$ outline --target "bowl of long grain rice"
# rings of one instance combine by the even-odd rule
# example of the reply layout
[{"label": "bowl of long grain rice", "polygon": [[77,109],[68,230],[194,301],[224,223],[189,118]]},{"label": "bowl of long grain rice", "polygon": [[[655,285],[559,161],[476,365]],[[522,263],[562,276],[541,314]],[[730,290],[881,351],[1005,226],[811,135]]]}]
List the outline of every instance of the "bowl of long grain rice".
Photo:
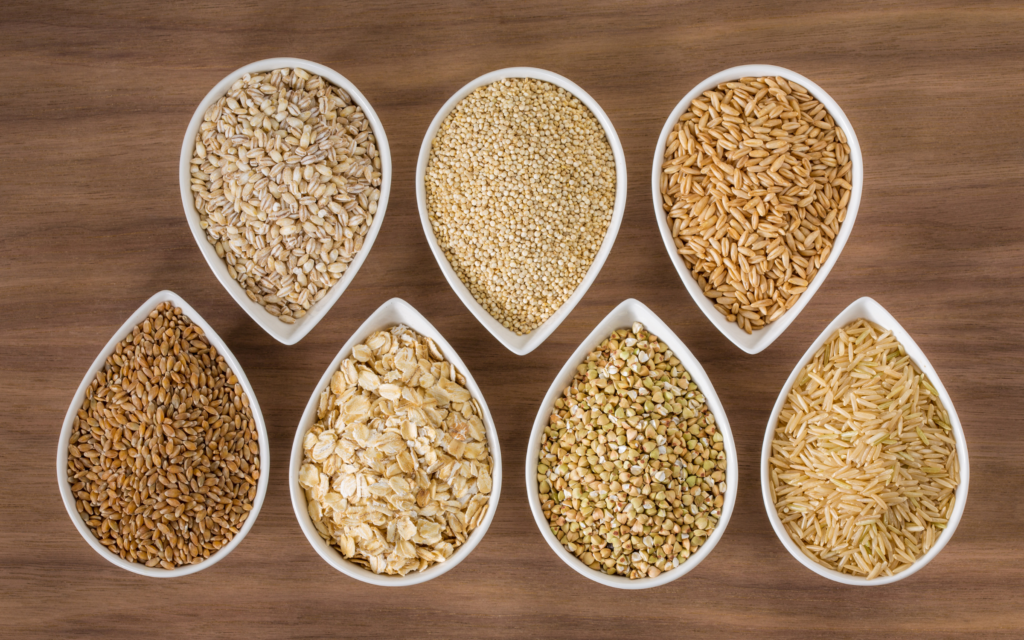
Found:
[{"label": "bowl of long grain rice", "polygon": [[764,503],[773,528],[787,550],[805,567],[830,580],[856,586],[884,585],[904,579],[930,563],[949,542],[964,512],[970,475],[965,435],[950,397],[928,359],[903,327],[879,304],[866,296],[849,305],[815,340],[786,381],[768,422],[762,451],[761,480]]}]

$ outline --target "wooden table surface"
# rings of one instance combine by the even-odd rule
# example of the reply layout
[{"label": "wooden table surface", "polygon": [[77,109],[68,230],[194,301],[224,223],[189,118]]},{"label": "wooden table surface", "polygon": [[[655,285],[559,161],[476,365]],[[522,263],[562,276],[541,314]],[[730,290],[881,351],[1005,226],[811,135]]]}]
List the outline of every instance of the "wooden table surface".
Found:
[{"label": "wooden table surface", "polygon": [[[291,3],[224,2],[205,7],[147,3],[18,2],[0,6],[0,217],[0,635],[7,637],[247,636],[252,637],[853,637],[1021,637],[1024,633],[1024,421],[1021,417],[1024,291],[1024,133],[1024,5],[1018,2],[822,3],[618,3],[593,0],[576,8],[544,2],[488,3],[349,2],[301,8]],[[740,474],[737,509],[718,548],[690,575],[652,591],[622,592],[586,580],[561,562],[542,540],[527,505],[523,472],[529,429],[553,375],[597,322],[627,296],[644,301],[670,325],[702,362],[722,399],[737,439]],[[493,410],[505,463],[504,488],[491,530],[467,560],[438,580],[401,590],[367,586],[335,571],[317,556],[296,525],[285,480],[293,432],[313,387],[341,345],[372,311],[394,295],[409,301],[439,328],[470,367]],[[120,570],[89,549],[69,520],[58,493],[53,456],[71,395],[98,351],[142,300],[169,288],[187,299],[227,341],[252,383],[268,424],[271,450],[270,490],[254,528],[236,550],[216,566],[184,579],[152,580]],[[703,78],[730,66],[754,62],[779,64],[815,80],[839,102],[855,127],[865,156],[865,190],[855,229],[835,269],[808,307],[770,349],[746,356],[716,331],[686,293],[659,239],[648,186],[652,153],[663,122],[679,99]],[[393,191],[379,238],[354,282],[320,324],[296,346],[282,346],[261,330],[228,296],[202,259],[183,217],[176,172],[182,136],[196,105],[214,84],[244,63],[281,55],[311,59],[336,69],[361,88],[385,124],[394,160]],[[447,285],[425,242],[417,213],[413,180],[417,151],[430,120],[453,92],[484,72],[515,65],[543,67],[572,79],[602,104],[623,141],[629,174],[626,220],[600,276],[567,321],[534,353],[518,358],[483,330]],[[947,548],[923,571],[892,586],[858,589],[830,582],[805,569],[784,550],[766,518],[759,485],[759,449],[774,399],[809,342],[851,301],[867,294],[882,303],[920,343],[951,394],[966,431],[973,476],[964,518]]]}]

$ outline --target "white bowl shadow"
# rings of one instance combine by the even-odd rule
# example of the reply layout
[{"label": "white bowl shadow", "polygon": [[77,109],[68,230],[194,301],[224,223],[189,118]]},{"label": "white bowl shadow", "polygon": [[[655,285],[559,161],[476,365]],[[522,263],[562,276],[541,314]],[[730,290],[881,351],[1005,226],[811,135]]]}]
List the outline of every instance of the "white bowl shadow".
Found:
[{"label": "white bowl shadow", "polygon": [[[585,577],[604,585],[621,589],[636,590],[660,586],[677,579],[693,570],[710,554],[724,534],[736,504],[739,468],[735,443],[724,408],[709,378],[700,363],[677,336],[653,311],[635,299],[627,299],[621,303],[602,320],[573,353],[556,376],[543,400],[534,423],[526,453],[526,476],[527,494],[534,520],[546,542],[564,563]],[[615,330],[630,327],[638,320],[670,348],[701,391],[723,437],[727,459],[726,475],[727,489],[718,525],[701,548],[677,568],[663,572],[658,577],[633,580],[623,576],[612,576],[590,568],[561,545],[550,529],[550,525],[541,508],[537,472],[541,437],[549,419],[555,400],[560,397],[575,375],[577,365]]]},{"label": "white bowl shadow", "polygon": [[[334,305],[354,279],[370,251],[382,225],[390,194],[392,166],[388,140],[382,124],[369,102],[353,83],[337,72],[323,65],[302,59],[282,57],[262,60],[245,66],[231,73],[214,86],[198,106],[189,124],[183,141],[179,163],[179,179],[181,195],[187,221],[197,244],[213,273],[231,297],[264,330],[281,343],[288,345],[295,344],[308,334]],[[195,146],[195,138],[207,109],[228,91],[233,83],[246,74],[295,67],[299,67],[322,77],[331,83],[343,89],[364,112],[374,134],[381,161],[381,181],[378,207],[362,245],[340,280],[331,287],[321,300],[313,304],[303,317],[288,325],[266,311],[264,307],[249,299],[243,287],[228,274],[226,261],[218,256],[201,225],[191,189],[190,164]]]},{"label": "white bowl shadow", "polygon": [[[265,423],[254,391],[239,363],[225,343],[207,322],[175,292],[164,290],[152,296],[140,306],[114,334],[91,365],[76,392],[61,429],[57,455],[57,472],[59,489],[65,507],[75,527],[86,541],[100,556],[121,568],[144,576],[162,578],[185,576],[209,568],[221,560],[237,547],[254,525],[267,492],[270,466],[269,441]],[[86,392],[98,371],[102,370],[108,357],[115,351],[116,346],[162,302],[170,302],[184,313],[192,323],[202,328],[209,342],[224,359],[248,396],[259,438],[260,460],[260,477],[257,484],[257,492],[250,515],[230,542],[201,563],[170,569],[147,567],[143,564],[130,562],[111,552],[99,542],[78,513],[67,475],[68,448],[74,420],[85,398]]]},{"label": "white bowl shadow", "polygon": [[[749,354],[758,354],[772,344],[791,324],[820,288],[837,261],[852,232],[862,195],[864,178],[862,154],[856,134],[849,120],[838,104],[819,86],[802,75],[781,67],[755,64],[734,67],[715,74],[698,84],[679,102],[666,121],[656,146],[652,170],[652,192],[656,217],[664,245],[684,285],[696,304],[717,329],[739,348]],[[706,297],[676,248],[667,218],[663,210],[660,183],[667,138],[683,113],[698,96],[722,83],[745,77],[758,77],[779,76],[792,80],[805,87],[822,104],[847,136],[852,164],[852,189],[846,216],[834,241],[830,255],[796,303],[779,318],[762,329],[749,334],[716,310],[712,301]]]},{"label": "white bowl shadow", "polygon": [[[913,575],[934,559],[950,540],[962,517],[966,503],[970,474],[968,455],[964,432],[950,397],[934,368],[911,336],[879,303],[868,297],[862,297],[851,304],[830,323],[802,356],[783,386],[772,411],[766,430],[761,453],[761,485],[763,501],[774,531],[789,553],[803,565],[820,576],[848,585],[861,586],[879,586],[893,583]],[[882,576],[869,580],[836,571],[819,564],[806,555],[791,538],[781,522],[771,496],[769,459],[772,451],[772,443],[778,419],[789,393],[802,370],[822,345],[840,329],[850,323],[863,318],[875,323],[891,331],[914,363],[927,377],[938,393],[943,406],[948,413],[955,441],[960,474],[960,483],[956,490],[956,502],[947,526],[931,549],[906,570],[893,576]]]},{"label": "white bowl shadow", "polygon": [[[451,570],[468,556],[484,537],[494,517],[501,491],[502,466],[499,441],[493,420],[481,390],[463,361],[435,327],[412,306],[400,298],[393,298],[379,307],[355,332],[339,351],[316,386],[300,420],[292,446],[289,473],[289,488],[294,513],[306,538],[323,560],[342,573],[363,582],[379,586],[409,586],[432,580]],[[366,339],[372,333],[398,324],[403,324],[434,341],[447,361],[466,377],[466,387],[479,403],[493,463],[491,496],[485,517],[464,543],[446,561],[403,576],[379,575],[347,560],[320,537],[309,515],[305,493],[297,479],[304,455],[302,444],[303,437],[315,422],[321,392],[328,387],[333,373],[338,370],[343,359],[350,355],[353,347]]]},{"label": "white bowl shadow", "polygon": [[[599,104],[579,86],[564,77],[549,71],[527,67],[515,67],[494,71],[479,77],[465,85],[448,100],[434,118],[424,137],[419,154],[416,172],[416,195],[421,221],[427,241],[436,260],[450,286],[465,306],[500,343],[517,355],[525,355],[533,351],[550,336],[572,311],[596,279],[612,248],[624,215],[627,183],[626,167],[623,149],[613,125]],[[570,297],[543,323],[528,334],[519,336],[496,320],[478,303],[454,271],[437,242],[429,217],[424,180],[432,143],[441,124],[461,100],[477,89],[505,78],[533,78],[553,84],[571,93],[590,110],[601,124],[613,152],[616,168],[616,196],[611,220],[599,250],[582,281]]]}]

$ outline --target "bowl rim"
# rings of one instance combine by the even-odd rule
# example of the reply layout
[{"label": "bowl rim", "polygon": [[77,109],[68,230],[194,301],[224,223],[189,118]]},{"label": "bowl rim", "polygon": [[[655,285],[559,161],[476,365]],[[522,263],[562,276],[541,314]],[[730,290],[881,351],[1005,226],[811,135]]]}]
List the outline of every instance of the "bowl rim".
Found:
[{"label": "bowl rim", "polygon": [[[468,368],[457,353],[438,330],[409,303],[395,296],[384,303],[365,320],[340,349],[319,380],[304,410],[294,436],[290,453],[289,478],[289,491],[294,514],[306,539],[321,558],[335,569],[350,577],[375,586],[398,587],[416,585],[436,578],[450,571],[467,557],[482,540],[494,518],[501,492],[502,467],[499,437],[493,419],[482,392]],[[350,354],[353,346],[363,341],[371,332],[398,324],[404,324],[418,333],[434,340],[447,361],[454,365],[466,378],[467,388],[480,405],[492,459],[492,490],[487,513],[480,524],[446,561],[430,566],[425,570],[412,572],[404,576],[378,575],[343,558],[337,550],[327,544],[318,534],[309,515],[305,494],[298,482],[298,475],[303,459],[302,439],[314,422],[321,392],[329,385],[331,377],[339,368],[342,360]]]},{"label": "bowl rim", "polygon": [[[533,351],[549,337],[573,310],[597,278],[613,247],[625,213],[627,182],[625,155],[619,138],[610,119],[594,98],[576,84],[561,75],[542,69],[530,67],[511,67],[490,72],[470,81],[452,95],[436,114],[425,134],[421,144],[416,167],[416,192],[417,206],[428,245],[451,288],[470,312],[500,343],[516,355],[525,355]],[[439,246],[429,218],[424,181],[432,143],[440,126],[457,104],[476,89],[506,78],[532,78],[553,84],[571,93],[590,110],[602,126],[615,158],[616,174],[616,194],[611,220],[598,252],[583,279],[569,298],[541,325],[529,333],[521,336],[504,327],[479,304],[455,273]]]},{"label": "bowl rim", "polygon": [[[666,251],[687,291],[704,314],[720,332],[741,350],[751,355],[759,353],[768,347],[788,328],[821,287],[840,256],[853,230],[862,196],[864,179],[863,158],[857,135],[849,119],[835,100],[817,84],[800,74],[779,66],[759,64],[750,64],[733,67],[719,72],[698,83],[673,109],[663,127],[655,148],[652,172],[652,193],[656,220]],[[847,206],[847,214],[834,241],[830,255],[795,305],[765,328],[748,334],[717,311],[711,301],[705,296],[677,251],[662,205],[660,179],[667,138],[683,113],[697,96],[719,84],[745,77],[757,77],[780,76],[804,86],[828,111],[847,136],[853,172],[851,196]]]},{"label": "bowl rim", "polygon": [[[567,360],[553,380],[538,410],[526,449],[525,475],[527,495],[534,521],[547,544],[564,563],[581,575],[605,586],[629,590],[653,588],[672,582],[693,570],[708,557],[724,535],[736,505],[739,477],[739,467],[735,440],[723,405],[710,379],[700,363],[683,342],[652,310],[638,300],[630,298],[620,303],[601,320]],[[718,526],[700,550],[675,569],[664,572],[656,578],[645,578],[634,580],[621,576],[612,576],[590,568],[564,548],[550,530],[550,525],[541,508],[537,480],[538,454],[541,436],[549,421],[550,409],[574,375],[577,365],[614,330],[629,326],[637,320],[667,344],[702,392],[722,434],[728,462],[726,472],[727,492]]]},{"label": "bowl rim", "polygon": [[[268,490],[270,465],[269,440],[265,422],[255,393],[240,364],[227,345],[208,322],[179,295],[169,290],[163,290],[153,295],[140,305],[115,332],[93,361],[76,391],[65,417],[59,436],[56,465],[59,490],[65,509],[79,533],[101,557],[122,569],[147,577],[170,578],[190,575],[213,566],[235,549],[251,530],[259,514]],[[172,302],[194,324],[202,329],[211,345],[222,355],[248,397],[259,437],[260,459],[260,477],[257,483],[257,493],[249,516],[238,533],[226,545],[202,562],[173,569],[147,567],[143,564],[128,562],[106,549],[93,535],[78,512],[67,476],[67,465],[69,442],[74,420],[96,373],[104,367],[106,360],[120,342],[162,302]]]},{"label": "bowl rim", "polygon": [[[200,102],[188,124],[182,144],[179,160],[179,186],[186,219],[193,236],[213,274],[236,303],[266,332],[284,345],[293,345],[306,336],[329,311],[352,282],[370,252],[382,226],[390,194],[392,177],[392,161],[386,132],[372,105],[353,83],[333,69],[313,61],[288,57],[276,57],[257,61],[236,69],[215,85]],[[342,278],[301,318],[291,325],[285,324],[247,297],[244,289],[228,275],[225,260],[219,257],[202,229],[192,194],[190,167],[196,136],[208,108],[229,90],[232,84],[246,74],[268,71],[286,67],[291,68],[298,67],[318,75],[344,90],[364,112],[374,134],[381,163],[381,182],[377,211],[363,241],[362,247],[356,254]]]},{"label": "bowl rim", "polygon": [[[854,586],[880,586],[893,583],[913,575],[934,559],[950,540],[962,518],[967,499],[970,476],[970,467],[965,434],[951,398],[934,368],[921,349],[906,330],[881,304],[869,297],[861,297],[845,308],[818,336],[799,360],[784,384],[777,398],[767,425],[762,445],[760,477],[763,502],[772,528],[788,552],[804,566],[819,575],[833,581]],[[882,576],[871,580],[842,573],[819,564],[803,553],[790,537],[779,517],[770,493],[770,459],[775,426],[789,392],[801,371],[818,349],[842,327],[862,317],[891,330],[916,366],[925,374],[938,393],[943,406],[948,412],[956,446],[961,481],[956,490],[956,503],[946,528],[929,551],[913,563],[911,567],[893,576]]]}]

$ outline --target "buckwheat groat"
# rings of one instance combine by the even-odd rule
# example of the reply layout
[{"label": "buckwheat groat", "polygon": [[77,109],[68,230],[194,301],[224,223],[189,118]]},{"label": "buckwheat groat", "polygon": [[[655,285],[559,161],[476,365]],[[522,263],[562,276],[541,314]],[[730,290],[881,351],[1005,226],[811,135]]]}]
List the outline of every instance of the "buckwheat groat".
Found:
[{"label": "buckwheat groat", "polygon": [[652,578],[678,567],[702,546],[718,525],[727,489],[724,440],[701,392],[666,344],[637,324],[614,332],[577,367],[577,375],[555,403],[540,446],[537,478],[542,509],[558,542],[592,569],[633,579]]}]

